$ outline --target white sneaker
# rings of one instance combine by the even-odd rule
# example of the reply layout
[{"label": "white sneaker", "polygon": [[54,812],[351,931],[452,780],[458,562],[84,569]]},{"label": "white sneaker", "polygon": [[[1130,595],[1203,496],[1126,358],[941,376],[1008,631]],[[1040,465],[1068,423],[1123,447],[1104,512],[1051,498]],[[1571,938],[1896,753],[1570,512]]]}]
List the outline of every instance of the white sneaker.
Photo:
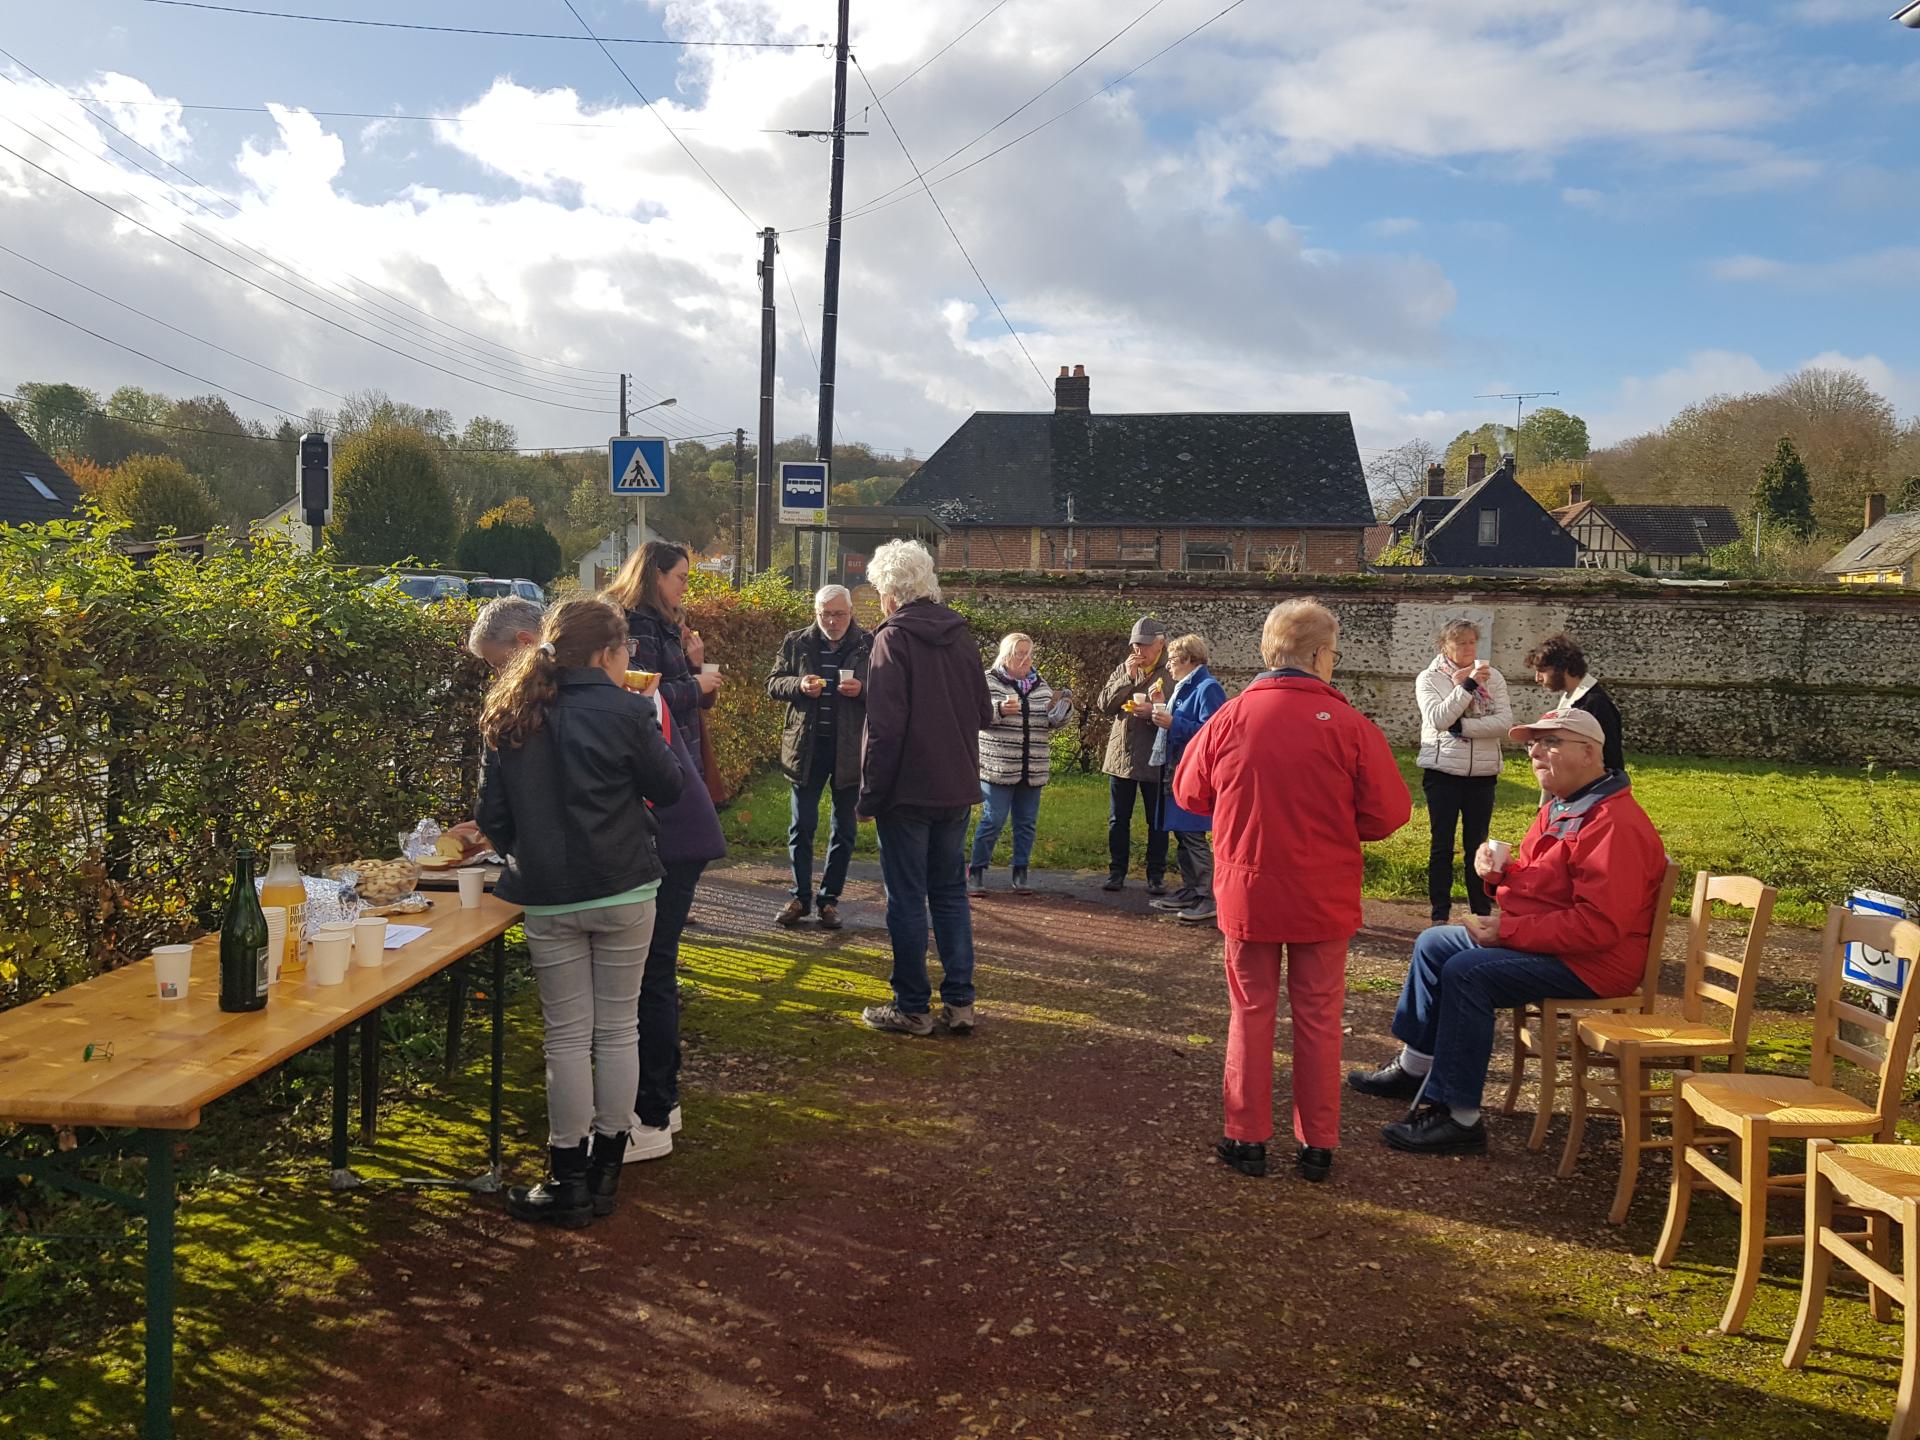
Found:
[{"label": "white sneaker", "polygon": [[670,1154],[673,1148],[671,1127],[650,1127],[636,1122],[628,1133],[628,1139],[622,1163],[626,1164],[662,1158]]},{"label": "white sneaker", "polygon": [[671,1134],[678,1134],[682,1129],[682,1109],[677,1103],[671,1110],[667,1128]]}]

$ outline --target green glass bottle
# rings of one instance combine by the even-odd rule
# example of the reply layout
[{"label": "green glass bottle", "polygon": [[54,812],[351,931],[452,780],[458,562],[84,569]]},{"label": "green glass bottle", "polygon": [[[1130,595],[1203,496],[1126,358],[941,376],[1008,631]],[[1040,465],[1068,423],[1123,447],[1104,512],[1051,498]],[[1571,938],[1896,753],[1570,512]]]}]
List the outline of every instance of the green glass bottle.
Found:
[{"label": "green glass bottle", "polygon": [[233,878],[221,931],[219,1009],[230,1012],[263,1010],[267,1002],[269,974],[269,930],[254,884],[255,852],[245,845],[236,851]]}]

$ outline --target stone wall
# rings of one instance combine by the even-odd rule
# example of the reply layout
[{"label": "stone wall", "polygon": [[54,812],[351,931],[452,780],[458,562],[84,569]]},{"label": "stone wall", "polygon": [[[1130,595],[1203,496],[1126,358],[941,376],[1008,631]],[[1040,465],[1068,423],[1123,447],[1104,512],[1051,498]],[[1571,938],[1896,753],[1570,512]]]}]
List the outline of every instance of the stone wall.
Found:
[{"label": "stone wall", "polygon": [[[1263,572],[1272,569],[1311,573],[1357,573],[1362,567],[1362,527],[1321,528],[1077,525],[1071,533],[1063,526],[960,526],[941,537],[938,561],[943,568],[962,570],[1033,569],[1051,571],[1119,568],[1128,560],[1154,568],[1198,567],[1186,557],[1200,547],[1224,557],[1226,570]],[[1070,544],[1076,553],[1070,565],[1065,555]]]},{"label": "stone wall", "polygon": [[1517,716],[1540,712],[1547,702],[1522,660],[1543,637],[1564,629],[1578,641],[1623,713],[1629,752],[1920,766],[1920,593],[1749,585],[1714,588],[1676,587],[1612,576],[1542,580],[1447,580],[1409,576],[1261,578],[1142,575],[1068,577],[975,573],[948,576],[949,590],[1037,608],[1095,600],[1116,601],[1208,638],[1222,679],[1235,688],[1257,672],[1259,629],[1272,603],[1292,595],[1312,595],[1331,605],[1342,621],[1339,685],[1400,744],[1418,739],[1411,676],[1434,655],[1434,638],[1445,619],[1462,614],[1483,623],[1483,651],[1508,679]]}]

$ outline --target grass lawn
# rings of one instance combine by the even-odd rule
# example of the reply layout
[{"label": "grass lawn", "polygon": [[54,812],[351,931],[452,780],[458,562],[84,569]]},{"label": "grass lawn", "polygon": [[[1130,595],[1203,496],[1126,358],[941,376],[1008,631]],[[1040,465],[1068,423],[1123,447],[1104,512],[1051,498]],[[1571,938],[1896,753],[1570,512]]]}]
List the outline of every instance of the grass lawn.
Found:
[{"label": "grass lawn", "polygon": [[[1920,807],[1920,781],[1890,775],[1870,781],[1864,772],[1768,762],[1635,756],[1630,768],[1636,794],[1687,874],[1676,903],[1685,905],[1693,870],[1751,874],[1782,886],[1777,915],[1783,922],[1820,924],[1826,903],[1845,898],[1864,834],[1874,823],[1870,791],[1910,814]],[[1105,871],[1106,860],[1106,779],[1099,774],[1056,773],[1043,798],[1034,862],[1038,868]],[[1412,900],[1424,897],[1427,831],[1414,752],[1401,751],[1398,758],[1415,800],[1415,815],[1401,833],[1367,848],[1365,892],[1371,898]],[[776,772],[759,776],[722,814],[730,844],[738,850],[779,852],[785,847],[791,789]],[[1518,842],[1532,820],[1537,793],[1528,764],[1515,756],[1500,779],[1492,835]],[[873,828],[862,825],[856,854],[874,854]],[[995,864],[1007,864],[1011,840],[1003,833]],[[818,844],[824,852],[827,817],[824,802]],[[1464,889],[1456,879],[1455,896],[1464,903]],[[1849,833],[1834,835],[1835,820]]]}]

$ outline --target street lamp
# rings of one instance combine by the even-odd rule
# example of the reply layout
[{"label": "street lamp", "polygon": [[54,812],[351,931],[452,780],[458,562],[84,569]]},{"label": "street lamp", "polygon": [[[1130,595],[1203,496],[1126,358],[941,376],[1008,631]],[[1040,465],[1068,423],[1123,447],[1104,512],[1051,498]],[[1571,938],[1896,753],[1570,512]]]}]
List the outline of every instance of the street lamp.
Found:
[{"label": "street lamp", "polygon": [[[642,414],[652,409],[672,407],[677,405],[677,397],[670,397],[631,412],[635,415]],[[1920,6],[1920,0],[1916,0],[1916,4]]]},{"label": "street lamp", "polygon": [[1920,29],[1920,0],[1914,0],[1905,5],[1890,18],[1909,28]]}]

